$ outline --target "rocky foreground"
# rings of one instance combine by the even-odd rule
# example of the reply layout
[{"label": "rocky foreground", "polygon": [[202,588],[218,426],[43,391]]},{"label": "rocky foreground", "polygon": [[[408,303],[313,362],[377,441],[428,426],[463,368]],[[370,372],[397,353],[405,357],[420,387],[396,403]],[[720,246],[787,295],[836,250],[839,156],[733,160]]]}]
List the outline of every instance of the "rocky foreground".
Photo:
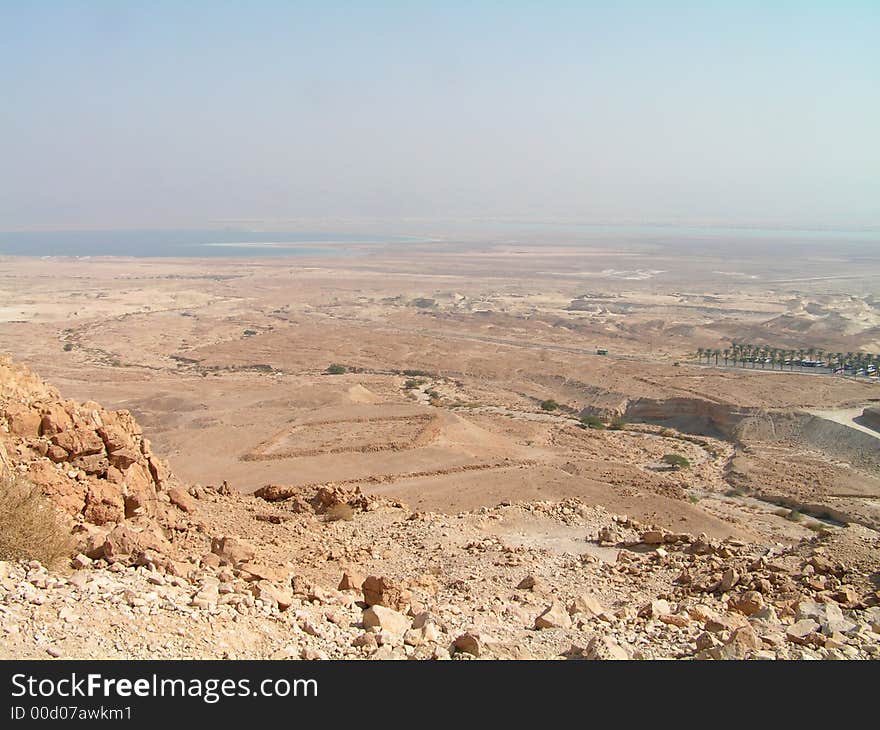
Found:
[{"label": "rocky foreground", "polygon": [[384,659],[564,658],[575,659],[880,659],[880,594],[877,590],[879,533],[853,524],[791,545],[761,545],[668,531],[576,501],[505,505],[457,515],[414,513],[403,504],[328,485],[301,489],[271,484],[252,495],[240,495],[228,486],[180,485],[154,453],[129,414],[61,400],[57,393],[22,368],[0,361],[0,469],[35,483],[67,519],[75,543],[72,558],[49,570],[34,560],[0,561],[0,658],[361,658]]}]

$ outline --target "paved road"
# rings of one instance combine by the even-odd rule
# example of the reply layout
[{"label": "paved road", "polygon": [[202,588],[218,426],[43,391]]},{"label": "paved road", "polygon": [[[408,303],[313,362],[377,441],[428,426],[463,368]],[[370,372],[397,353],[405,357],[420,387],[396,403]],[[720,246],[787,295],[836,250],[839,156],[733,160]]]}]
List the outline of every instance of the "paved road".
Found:
[{"label": "paved road", "polygon": [[862,415],[863,408],[859,408],[826,410],[813,410],[807,411],[811,414],[849,427],[866,433],[880,440],[880,432],[871,428],[855,422],[854,419]]}]

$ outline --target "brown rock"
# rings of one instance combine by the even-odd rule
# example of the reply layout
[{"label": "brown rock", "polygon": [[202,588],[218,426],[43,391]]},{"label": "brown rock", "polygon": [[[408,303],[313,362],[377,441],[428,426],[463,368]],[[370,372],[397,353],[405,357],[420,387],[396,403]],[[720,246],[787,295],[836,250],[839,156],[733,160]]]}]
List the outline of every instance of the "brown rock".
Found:
[{"label": "brown rock", "polygon": [[530,574],[523,578],[516,586],[517,589],[537,591],[542,589],[541,581],[534,575]]},{"label": "brown rock", "polygon": [[72,459],[70,462],[71,467],[79,469],[90,475],[100,476],[105,475],[110,465],[108,459],[102,454],[90,454],[92,455],[82,456]]},{"label": "brown rock", "polygon": [[624,660],[628,660],[631,658],[629,652],[618,644],[608,636],[600,635],[594,635],[590,640],[582,653],[583,658],[591,661]]},{"label": "brown rock", "polygon": [[81,513],[85,505],[86,485],[70,478],[59,472],[51,463],[44,461],[30,463],[26,477],[35,485],[39,486],[42,492],[57,505],[69,514],[74,515]]},{"label": "brown rock", "polygon": [[72,558],[71,563],[72,567],[76,569],[83,569],[88,567],[92,565],[92,560],[88,557],[81,553],[79,553]]},{"label": "brown rock", "polygon": [[369,651],[374,651],[378,648],[378,644],[375,633],[371,632],[364,632],[355,638],[350,644],[354,647],[366,648]]},{"label": "brown rock", "polygon": [[56,463],[60,463],[66,461],[69,457],[68,453],[64,449],[53,444],[48,447],[46,456],[52,461]]},{"label": "brown rock", "polygon": [[363,611],[363,624],[365,628],[372,628],[376,627],[393,635],[402,637],[407,630],[412,626],[409,618],[401,613],[390,608],[378,604],[369,607]]},{"label": "brown rock", "polygon": [[267,484],[262,487],[257,489],[253,494],[257,497],[272,502],[286,500],[299,494],[301,490],[297,487],[286,485]]},{"label": "brown rock", "polygon": [[81,428],[74,428],[59,433],[52,437],[52,443],[64,449],[71,457],[84,456],[92,454],[104,454],[104,442],[93,429]]},{"label": "brown rock", "polygon": [[85,505],[82,514],[86,521],[96,525],[122,522],[125,518],[125,507],[122,494],[116,486],[102,480],[92,479],[88,484],[85,499]]},{"label": "brown rock", "polygon": [[486,650],[486,642],[478,632],[471,630],[461,635],[455,639],[454,644],[456,651],[469,654],[475,657],[479,657],[485,654]]},{"label": "brown rock", "polygon": [[249,582],[263,580],[279,583],[290,583],[290,569],[282,567],[271,566],[251,561],[241,562],[237,564],[241,578]]},{"label": "brown rock", "polygon": [[148,551],[153,551],[161,554],[169,552],[171,545],[162,537],[149,529],[139,530],[129,525],[118,525],[106,536],[103,546],[102,555],[89,557],[99,557],[114,558],[126,556],[135,556]]},{"label": "brown rock", "polygon": [[150,515],[155,514],[158,500],[154,485],[150,476],[143,465],[135,463],[129,466],[124,472],[123,492],[125,504],[126,516],[130,517],[140,514]]},{"label": "brown rock", "polygon": [[590,616],[599,617],[609,613],[599,600],[592,594],[585,593],[578,596],[571,601],[568,607],[568,611],[570,615],[585,614]]},{"label": "brown rock", "polygon": [[664,532],[660,530],[650,530],[642,533],[641,541],[646,544],[657,545],[664,543]]},{"label": "brown rock", "polygon": [[747,616],[751,616],[761,611],[765,604],[762,594],[756,591],[748,591],[730,599],[728,604],[731,609],[739,612]]},{"label": "brown rock", "polygon": [[104,443],[108,453],[112,454],[121,450],[128,449],[131,445],[131,436],[118,426],[112,425],[105,425],[97,429],[97,433]]},{"label": "brown rock", "polygon": [[672,613],[672,610],[669,602],[664,599],[655,599],[641,608],[638,613],[639,617],[648,618],[658,618],[662,615],[668,615]]},{"label": "brown rock", "polygon": [[791,641],[798,644],[824,644],[824,640],[819,633],[820,629],[820,625],[815,621],[811,619],[803,619],[786,628],[786,637]]},{"label": "brown rock", "polygon": [[183,489],[179,487],[173,487],[168,490],[168,495],[171,502],[173,504],[186,513],[192,513],[196,511],[196,503],[194,498]]},{"label": "brown rock", "polygon": [[389,578],[376,576],[368,576],[361,585],[365,603],[369,606],[382,605],[400,611],[407,611],[413,598],[411,592]]},{"label": "brown rock", "polygon": [[8,424],[10,433],[17,436],[25,438],[36,438],[40,436],[41,415],[37,411],[20,404],[10,404],[4,409],[3,414]]},{"label": "brown rock", "polygon": [[144,450],[150,473],[154,482],[158,486],[162,486],[170,479],[170,473],[166,465],[160,459],[149,453],[148,448]]},{"label": "brown rock", "polygon": [[854,587],[850,585],[842,585],[835,593],[833,597],[839,603],[851,606],[855,606],[859,604],[859,597],[858,593]]},{"label": "brown rock", "polygon": [[256,597],[265,602],[276,606],[282,611],[288,609],[293,602],[293,593],[289,588],[283,587],[268,580],[258,580],[253,586],[252,591]]},{"label": "brown rock", "polygon": [[705,626],[708,631],[716,633],[724,631],[729,632],[733,632],[738,628],[747,624],[747,620],[742,615],[730,613],[726,614],[713,613],[705,621]]},{"label": "brown rock", "polygon": [[572,624],[570,616],[560,602],[554,602],[544,610],[545,611],[536,618],[534,625],[535,629],[547,629],[560,628],[565,629],[570,628]]},{"label": "brown rock", "polygon": [[738,572],[732,568],[728,568],[722,575],[721,581],[719,585],[719,590],[722,592],[727,592],[733,588],[740,580],[740,576]]},{"label": "brown rock", "polygon": [[718,639],[710,632],[706,631],[701,633],[696,640],[696,646],[699,651],[705,651],[722,645],[719,639]]},{"label": "brown rock", "polygon": [[222,566],[223,562],[218,554],[212,553],[207,553],[200,558],[200,565],[207,568],[218,569]]},{"label": "brown rock", "polygon": [[703,650],[697,657],[701,659],[734,660],[744,660],[749,658],[753,653],[762,649],[764,645],[750,625],[745,625],[734,630],[728,639],[720,646],[712,646]]},{"label": "brown rock", "polygon": [[734,660],[747,659],[752,652],[762,649],[763,645],[760,639],[754,631],[751,626],[745,625],[733,631],[730,637],[721,650],[721,658]]},{"label": "brown rock", "polygon": [[341,591],[352,590],[361,590],[364,580],[362,576],[356,573],[344,572],[337,589]]},{"label": "brown rock", "polygon": [[140,462],[141,458],[140,454],[132,448],[128,448],[122,447],[110,453],[109,460],[110,464],[121,471],[128,469],[132,464],[136,464]]},{"label": "brown rock", "polygon": [[73,427],[73,423],[69,414],[60,403],[54,403],[42,408],[41,415],[40,435],[45,436],[52,436],[60,433]]},{"label": "brown rock", "polygon": [[108,466],[107,472],[105,478],[109,481],[115,484],[121,485],[125,480],[123,473],[118,469],[112,466]]},{"label": "brown rock", "polygon": [[809,564],[812,565],[816,572],[823,574],[836,574],[840,572],[839,567],[833,561],[826,557],[821,555],[815,555],[810,559]]},{"label": "brown rock", "polygon": [[212,539],[211,551],[216,554],[229,563],[235,564],[250,560],[255,556],[255,549],[248,543],[236,537],[225,536]]}]

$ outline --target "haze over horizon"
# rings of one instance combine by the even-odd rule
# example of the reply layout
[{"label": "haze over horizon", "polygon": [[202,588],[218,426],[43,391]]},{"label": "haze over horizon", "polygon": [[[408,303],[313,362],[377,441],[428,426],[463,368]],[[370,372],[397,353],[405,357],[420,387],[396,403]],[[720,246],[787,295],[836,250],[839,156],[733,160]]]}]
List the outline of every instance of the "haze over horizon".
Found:
[{"label": "haze over horizon", "polygon": [[56,225],[116,227],[226,221],[310,219],[488,219],[658,222],[859,227],[880,225],[880,93],[880,5],[874,2],[720,3],[622,3],[611,9],[596,3],[385,3],[371,7],[296,2],[123,4],[110,2],[18,3],[0,3],[0,82],[7,98],[0,115],[0,230]]}]

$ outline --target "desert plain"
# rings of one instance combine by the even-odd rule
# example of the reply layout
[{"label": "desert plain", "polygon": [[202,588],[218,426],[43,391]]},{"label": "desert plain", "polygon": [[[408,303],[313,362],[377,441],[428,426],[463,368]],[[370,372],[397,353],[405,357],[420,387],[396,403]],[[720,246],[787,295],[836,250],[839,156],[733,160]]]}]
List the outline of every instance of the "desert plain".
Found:
[{"label": "desert plain", "polygon": [[[176,481],[191,492],[201,531],[216,541],[221,533],[258,544],[257,553],[340,593],[360,591],[363,579],[338,586],[340,570],[393,581],[436,597],[478,578],[507,588],[466,589],[457,612],[402,600],[366,601],[410,618],[406,627],[381,626],[382,616],[362,622],[355,600],[340,603],[352,618],[330,616],[331,632],[300,616],[299,644],[228,640],[228,655],[322,658],[344,643],[343,655],[411,656],[430,643],[435,656],[559,657],[583,638],[580,655],[673,656],[791,658],[876,657],[880,508],[880,425],[870,411],[880,403],[879,378],[822,374],[755,363],[728,366],[698,358],[697,350],[722,350],[737,342],[793,350],[880,353],[880,249],[876,244],[766,239],[585,242],[572,235],[472,235],[406,243],[353,244],[295,256],[183,258],[89,257],[0,257],[0,350],[56,387],[64,398],[130,412]],[[660,535],[720,562],[746,550],[753,572],[775,556],[800,556],[786,568],[795,584],[775,607],[783,622],[773,631],[744,633],[748,621],[706,629],[707,619],[672,590],[680,565],[633,587],[620,586],[619,576],[637,575],[631,561],[667,565]],[[371,509],[329,520],[318,510],[307,527],[291,527],[302,514],[250,519],[262,502],[281,510],[287,500],[328,488],[358,495]],[[772,605],[772,589],[718,563],[720,580],[702,588],[736,616],[751,616]],[[162,656],[127,634],[95,652],[120,656]],[[474,555],[497,549],[526,552],[527,557],[476,569]],[[508,624],[478,626],[496,597]],[[565,571],[586,564],[616,577],[574,578]],[[426,518],[433,529],[412,543],[398,531],[412,528]],[[591,586],[605,609],[576,604],[584,586]],[[849,635],[822,613],[851,610]],[[425,613],[437,617],[440,639],[425,639]],[[187,649],[179,645],[169,655],[213,656],[210,647]],[[791,636],[786,627],[816,620],[815,630]],[[43,649],[26,639],[15,655],[39,655]],[[348,549],[334,552],[333,541],[348,529]],[[336,639],[350,628],[380,637]],[[682,634],[642,642],[655,628]],[[233,558],[205,570],[242,570]],[[445,554],[454,577],[444,584],[440,567]],[[304,593],[306,612],[327,598]],[[643,599],[646,607],[630,617],[624,608]],[[89,655],[85,638],[68,651]],[[670,454],[686,458],[684,467],[669,464]]]}]

